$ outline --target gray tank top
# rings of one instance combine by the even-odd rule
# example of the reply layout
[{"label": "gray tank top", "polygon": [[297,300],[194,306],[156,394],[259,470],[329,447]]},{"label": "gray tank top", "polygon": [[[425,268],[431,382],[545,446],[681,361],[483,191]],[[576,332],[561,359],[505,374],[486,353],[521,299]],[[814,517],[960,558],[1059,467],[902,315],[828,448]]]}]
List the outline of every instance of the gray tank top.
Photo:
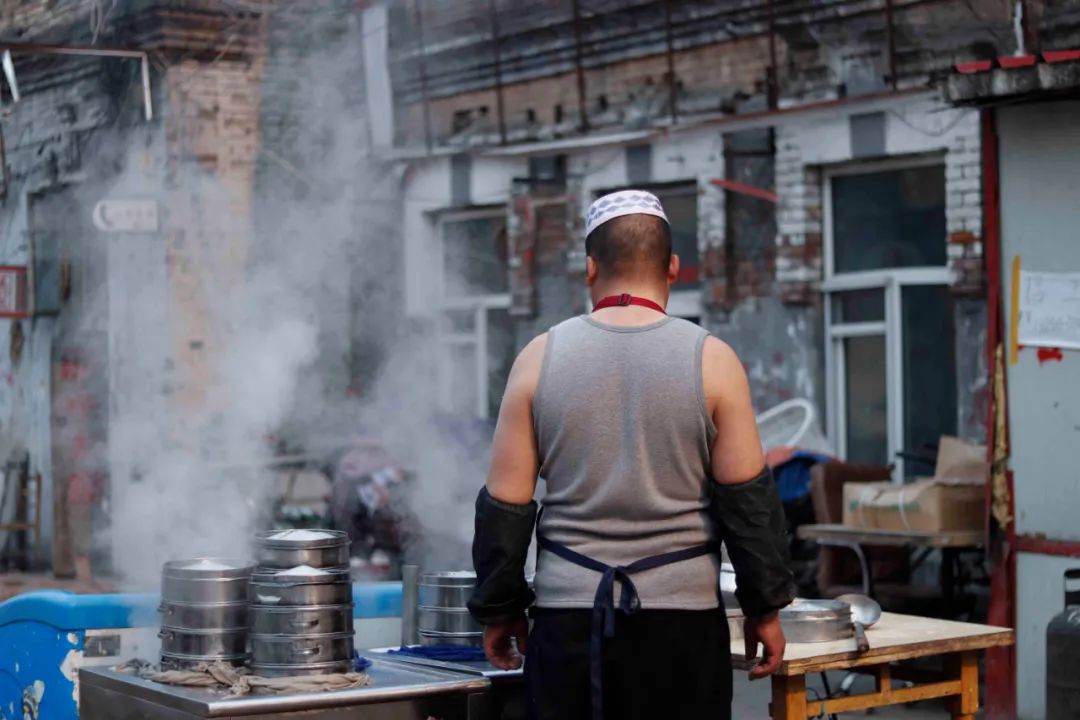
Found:
[{"label": "gray tank top", "polygon": [[[712,539],[706,514],[711,448],[717,431],[705,405],[702,383],[702,354],[707,332],[690,322],[670,317],[641,327],[610,326],[583,315],[563,322],[549,331],[541,374],[532,409],[541,465],[540,474],[546,485],[539,531],[554,541],[608,565],[625,565],[646,557],[696,546]],[[718,562],[711,554],[633,575],[643,609],[708,609],[718,607]],[[538,607],[590,608],[601,575],[542,550],[539,556],[535,581]]]}]

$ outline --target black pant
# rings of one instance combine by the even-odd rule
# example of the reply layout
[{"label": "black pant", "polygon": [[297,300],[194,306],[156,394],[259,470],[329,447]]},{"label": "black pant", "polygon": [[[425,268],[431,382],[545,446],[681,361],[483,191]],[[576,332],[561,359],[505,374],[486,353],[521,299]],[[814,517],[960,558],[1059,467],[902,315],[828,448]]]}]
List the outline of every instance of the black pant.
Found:
[{"label": "black pant", "polygon": [[[723,608],[709,611],[643,611],[631,616],[617,612],[615,637],[604,639],[603,666],[604,720],[660,719],[665,720],[694,719],[731,720],[732,680],[729,631]],[[525,676],[528,711],[530,720],[589,720],[591,715],[589,661],[591,610],[535,609],[534,625],[528,641]]]}]

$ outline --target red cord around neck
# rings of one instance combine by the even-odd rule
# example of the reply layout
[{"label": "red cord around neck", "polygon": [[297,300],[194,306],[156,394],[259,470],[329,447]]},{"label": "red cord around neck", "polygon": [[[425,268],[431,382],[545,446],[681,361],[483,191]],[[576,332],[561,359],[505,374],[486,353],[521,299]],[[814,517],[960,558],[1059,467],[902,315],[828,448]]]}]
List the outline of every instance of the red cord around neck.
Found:
[{"label": "red cord around neck", "polygon": [[595,304],[593,308],[594,312],[598,310],[610,307],[623,307],[631,305],[636,305],[652,309],[666,315],[665,309],[657,303],[649,299],[635,296],[625,293],[621,294],[604,297]]}]

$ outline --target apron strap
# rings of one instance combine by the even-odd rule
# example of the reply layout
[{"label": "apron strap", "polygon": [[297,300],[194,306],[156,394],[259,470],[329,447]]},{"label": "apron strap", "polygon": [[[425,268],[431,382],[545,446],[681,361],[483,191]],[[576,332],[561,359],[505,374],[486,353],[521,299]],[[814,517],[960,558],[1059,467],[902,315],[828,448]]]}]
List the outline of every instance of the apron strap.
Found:
[{"label": "apron strap", "polygon": [[[592,720],[603,720],[602,655],[602,639],[613,637],[615,633],[615,613],[618,609],[631,616],[641,610],[641,604],[637,589],[631,578],[633,574],[710,554],[715,551],[714,545],[710,543],[647,557],[624,566],[610,566],[573,550],[563,544],[552,541],[538,531],[537,538],[539,547],[552,553],[571,563],[601,573],[601,578],[594,597],[590,635],[590,677],[592,712]],[[617,606],[614,597],[615,580],[620,581],[621,591]]]}]

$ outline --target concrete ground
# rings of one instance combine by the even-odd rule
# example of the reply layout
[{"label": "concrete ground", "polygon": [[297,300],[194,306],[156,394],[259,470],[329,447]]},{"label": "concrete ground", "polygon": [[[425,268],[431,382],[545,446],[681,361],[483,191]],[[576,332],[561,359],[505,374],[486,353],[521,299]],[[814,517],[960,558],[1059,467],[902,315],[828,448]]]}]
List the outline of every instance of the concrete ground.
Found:
[{"label": "concrete ground", "polygon": [[[735,671],[733,711],[732,716],[733,720],[769,720],[768,707],[770,700],[770,685],[767,680],[750,683],[745,672]],[[946,710],[943,701],[930,701],[911,705],[848,713],[838,716],[842,719],[869,716],[882,720],[947,720],[950,716]],[[873,690],[873,679],[869,676],[859,676],[852,689],[853,695]],[[808,688],[824,696],[820,675],[815,675],[808,678]],[[843,672],[829,672],[830,687],[838,688],[844,676]]]}]

